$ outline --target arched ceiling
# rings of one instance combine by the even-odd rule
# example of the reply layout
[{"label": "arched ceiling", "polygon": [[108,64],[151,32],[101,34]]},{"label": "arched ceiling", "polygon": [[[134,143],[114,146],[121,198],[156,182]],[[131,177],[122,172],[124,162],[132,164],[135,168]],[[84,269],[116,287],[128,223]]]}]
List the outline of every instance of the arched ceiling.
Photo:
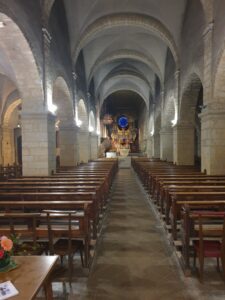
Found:
[{"label": "arched ceiling", "polygon": [[187,0],[106,0],[64,0],[64,2],[69,30],[72,57],[75,67],[81,51],[84,62],[84,68],[88,89],[91,82],[94,82],[96,98],[107,96],[111,91],[126,89],[134,91],[134,86],[137,93],[138,89],[147,103],[154,90],[156,78],[158,78],[163,86],[166,59],[169,48],[172,54],[177,70],[179,67],[179,54],[180,34]]}]

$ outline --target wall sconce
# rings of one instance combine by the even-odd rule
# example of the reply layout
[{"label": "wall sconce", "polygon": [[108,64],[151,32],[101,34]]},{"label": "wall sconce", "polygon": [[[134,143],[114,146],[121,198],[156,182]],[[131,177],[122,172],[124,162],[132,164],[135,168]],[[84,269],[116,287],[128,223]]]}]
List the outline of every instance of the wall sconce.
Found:
[{"label": "wall sconce", "polygon": [[55,114],[56,110],[57,112],[58,107],[52,103],[49,103],[48,105],[48,109],[51,113]]},{"label": "wall sconce", "polygon": [[81,127],[82,123],[82,121],[78,119],[76,121],[76,125],[79,127]]},{"label": "wall sconce", "polygon": [[173,127],[177,124],[177,120],[178,121],[176,117],[172,120],[171,121],[172,127]]},{"label": "wall sconce", "polygon": [[154,134],[154,129],[152,129],[150,133],[151,136],[155,135]]},{"label": "wall sconce", "polygon": [[89,126],[89,132],[93,132],[94,130],[93,126]]},{"label": "wall sconce", "polygon": [[0,21],[0,28],[4,28],[6,25],[3,21]]}]

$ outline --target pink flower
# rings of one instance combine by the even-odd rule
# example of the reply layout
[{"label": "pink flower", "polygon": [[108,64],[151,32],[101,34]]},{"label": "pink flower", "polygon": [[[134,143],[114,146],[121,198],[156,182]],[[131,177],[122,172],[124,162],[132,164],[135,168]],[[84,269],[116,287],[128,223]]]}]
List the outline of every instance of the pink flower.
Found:
[{"label": "pink flower", "polygon": [[10,251],[12,249],[13,245],[13,244],[12,240],[7,238],[8,237],[4,237],[4,239],[2,236],[1,241],[1,247],[6,251]]},{"label": "pink flower", "polygon": [[0,252],[0,258],[1,260],[4,256],[4,250],[1,249]]}]

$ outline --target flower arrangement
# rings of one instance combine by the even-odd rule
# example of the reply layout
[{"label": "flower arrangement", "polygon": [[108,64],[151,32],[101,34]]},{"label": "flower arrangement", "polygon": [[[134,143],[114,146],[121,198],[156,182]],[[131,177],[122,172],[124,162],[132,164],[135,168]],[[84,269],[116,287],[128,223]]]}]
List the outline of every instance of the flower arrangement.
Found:
[{"label": "flower arrangement", "polygon": [[7,266],[10,262],[10,257],[13,246],[13,241],[9,238],[5,236],[2,236],[0,239],[0,268],[3,268]]}]

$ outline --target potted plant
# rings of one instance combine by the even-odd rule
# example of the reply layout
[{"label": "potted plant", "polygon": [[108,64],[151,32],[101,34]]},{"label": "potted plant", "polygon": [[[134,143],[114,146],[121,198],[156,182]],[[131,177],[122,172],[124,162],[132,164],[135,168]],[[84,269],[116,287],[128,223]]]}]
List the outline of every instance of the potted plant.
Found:
[{"label": "potted plant", "polygon": [[9,238],[5,236],[2,236],[0,239],[0,269],[5,268],[8,264],[9,266],[10,262],[11,258],[10,259],[12,249],[13,247],[13,241]]}]

